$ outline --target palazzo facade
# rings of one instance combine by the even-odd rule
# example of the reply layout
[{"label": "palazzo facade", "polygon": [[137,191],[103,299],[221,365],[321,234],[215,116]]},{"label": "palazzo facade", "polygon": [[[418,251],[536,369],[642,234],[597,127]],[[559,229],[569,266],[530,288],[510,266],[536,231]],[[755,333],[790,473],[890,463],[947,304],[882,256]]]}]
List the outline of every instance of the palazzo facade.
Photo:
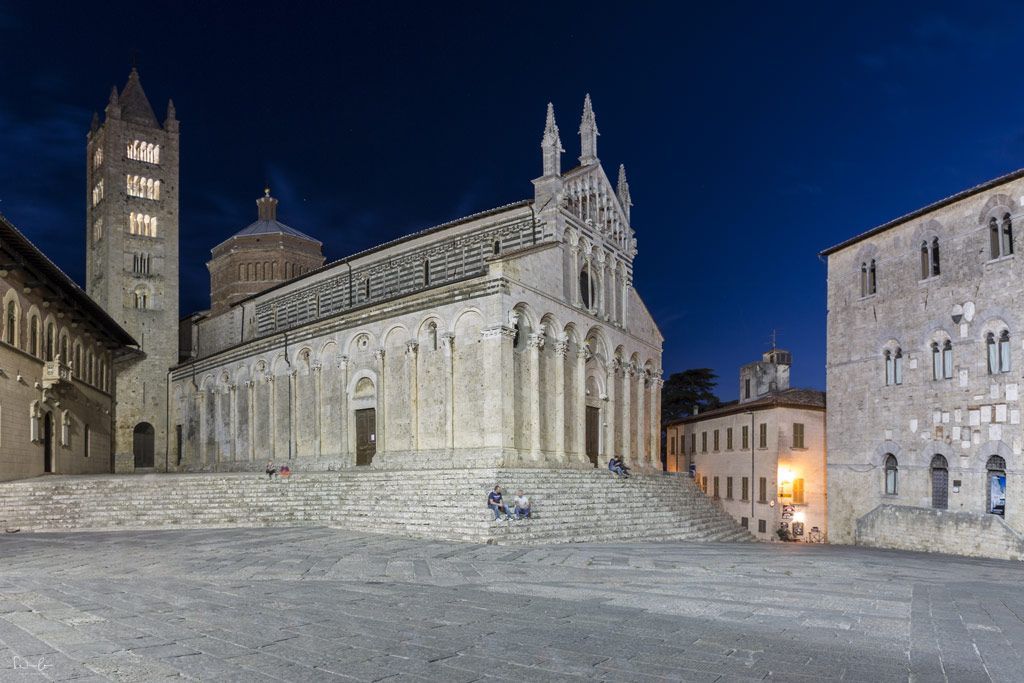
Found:
[{"label": "palazzo facade", "polygon": [[267,460],[291,461],[310,470],[370,465],[387,468],[506,466],[594,468],[618,453],[636,469],[660,469],[660,401],[662,336],[633,286],[633,263],[638,249],[630,221],[630,193],[623,166],[614,185],[597,158],[597,125],[588,95],[580,125],[581,163],[563,174],[560,167],[561,141],[550,104],[542,140],[543,175],[534,181],[534,197],[427,229],[320,267],[231,303],[222,310],[188,319],[191,356],[170,371],[170,420],[177,437],[171,447],[172,470],[260,469]]}]

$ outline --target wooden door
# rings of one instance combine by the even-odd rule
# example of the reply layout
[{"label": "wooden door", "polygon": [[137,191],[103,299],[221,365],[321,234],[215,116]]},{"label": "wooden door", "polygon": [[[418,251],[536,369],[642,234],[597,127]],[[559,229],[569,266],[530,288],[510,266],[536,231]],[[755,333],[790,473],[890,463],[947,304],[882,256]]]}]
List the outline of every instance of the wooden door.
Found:
[{"label": "wooden door", "polygon": [[600,409],[596,407],[586,406],[585,443],[586,453],[592,463],[596,466],[598,465],[599,451]]},{"label": "wooden door", "polygon": [[44,414],[43,426],[44,424],[43,434],[44,456],[44,472],[49,473],[54,472],[54,467],[53,432],[53,424],[52,415],[49,411]]},{"label": "wooden door", "polygon": [[355,410],[356,428],[356,466],[366,466],[370,464],[375,453],[376,439],[376,425],[375,408]]}]

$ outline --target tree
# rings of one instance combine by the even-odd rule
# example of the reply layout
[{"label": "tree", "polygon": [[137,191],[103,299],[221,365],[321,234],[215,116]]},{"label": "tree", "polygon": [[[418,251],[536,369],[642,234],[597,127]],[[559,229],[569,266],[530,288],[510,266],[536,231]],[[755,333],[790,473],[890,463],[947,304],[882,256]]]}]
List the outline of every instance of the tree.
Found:
[{"label": "tree", "polygon": [[722,404],[714,392],[718,377],[711,368],[695,368],[672,374],[665,382],[662,391],[662,422],[678,419],[692,414],[696,408],[701,412],[717,407]]}]

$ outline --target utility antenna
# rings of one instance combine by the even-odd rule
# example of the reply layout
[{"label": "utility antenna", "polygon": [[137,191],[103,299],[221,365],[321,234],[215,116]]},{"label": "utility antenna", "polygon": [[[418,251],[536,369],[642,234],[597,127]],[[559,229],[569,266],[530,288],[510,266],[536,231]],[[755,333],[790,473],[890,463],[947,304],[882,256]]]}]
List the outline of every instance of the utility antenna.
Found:
[{"label": "utility antenna", "polygon": [[773,329],[770,336],[770,350],[773,350],[777,348],[777,329]]},{"label": "utility antenna", "polygon": [[131,52],[131,66],[133,70],[137,70],[138,60],[138,56],[139,52],[138,49],[133,49]]}]

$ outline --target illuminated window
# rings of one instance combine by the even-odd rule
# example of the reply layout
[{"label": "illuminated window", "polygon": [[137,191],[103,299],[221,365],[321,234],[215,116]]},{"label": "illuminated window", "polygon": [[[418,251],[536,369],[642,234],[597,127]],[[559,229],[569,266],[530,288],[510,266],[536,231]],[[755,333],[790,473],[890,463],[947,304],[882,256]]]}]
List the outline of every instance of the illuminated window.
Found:
[{"label": "illuminated window", "polygon": [[95,207],[104,197],[104,182],[101,178],[96,184],[93,189],[92,194],[92,203]]},{"label": "illuminated window", "polygon": [[129,234],[147,237],[157,237],[157,218],[149,215],[135,212],[129,213]]},{"label": "illuminated window", "polygon": [[103,160],[103,147],[97,147],[93,155],[93,168],[97,168],[102,164]]},{"label": "illuminated window", "polygon": [[99,217],[94,220],[93,226],[93,243],[99,242],[103,236],[103,217]]}]

